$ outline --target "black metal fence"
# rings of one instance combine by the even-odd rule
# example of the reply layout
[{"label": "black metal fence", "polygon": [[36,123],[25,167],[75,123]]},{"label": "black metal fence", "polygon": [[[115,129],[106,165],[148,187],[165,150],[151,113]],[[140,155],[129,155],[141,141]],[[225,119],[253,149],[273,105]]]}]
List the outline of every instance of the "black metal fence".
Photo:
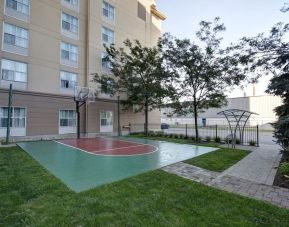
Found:
[{"label": "black metal fence", "polygon": [[[253,126],[245,126],[244,129],[237,129],[235,134],[234,127],[232,127],[232,132],[228,125],[212,125],[210,126],[202,127],[198,127],[199,138],[204,141],[214,141],[226,143],[231,143],[235,136],[236,138],[236,144],[244,145],[259,146],[259,125]],[[172,125],[165,129],[161,129],[161,125],[153,124],[149,124],[149,131],[153,133],[157,133],[159,132],[163,134],[172,134],[176,137],[180,136],[185,137],[196,137],[195,125],[185,124]],[[144,124],[130,124],[130,128],[129,126],[126,130],[130,133],[139,133],[144,132]]]}]

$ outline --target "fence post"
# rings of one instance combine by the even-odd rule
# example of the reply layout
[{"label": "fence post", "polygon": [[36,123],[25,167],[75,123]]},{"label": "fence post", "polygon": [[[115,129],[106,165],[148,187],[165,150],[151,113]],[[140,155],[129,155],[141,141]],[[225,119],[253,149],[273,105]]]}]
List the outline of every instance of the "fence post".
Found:
[{"label": "fence post", "polygon": [[259,125],[257,125],[256,128],[257,132],[256,130],[257,136],[257,147],[259,147]]},{"label": "fence post", "polygon": [[215,140],[217,140],[218,134],[218,125],[216,123],[215,130]]},{"label": "fence post", "polygon": [[187,140],[188,135],[187,137],[187,124],[185,124],[185,137]]}]

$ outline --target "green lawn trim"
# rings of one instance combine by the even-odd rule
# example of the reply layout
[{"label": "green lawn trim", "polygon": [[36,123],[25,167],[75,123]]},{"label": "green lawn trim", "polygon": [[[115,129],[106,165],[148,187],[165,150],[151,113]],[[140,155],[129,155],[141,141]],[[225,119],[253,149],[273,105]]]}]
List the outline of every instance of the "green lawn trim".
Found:
[{"label": "green lawn trim", "polygon": [[288,226],[289,211],[267,203],[243,197],[205,186],[162,171],[154,171],[77,194],[71,191],[56,178],[48,172],[29,156],[18,148],[0,148],[0,225],[7,226],[135,226],[209,226],[213,225],[220,226]]},{"label": "green lawn trim", "polygon": [[229,168],[241,160],[249,154],[249,151],[240,150],[236,149],[225,148],[221,148],[217,150],[210,153],[204,154],[191,159],[185,161],[185,163],[187,163],[198,167],[217,172],[222,172],[227,169]]}]

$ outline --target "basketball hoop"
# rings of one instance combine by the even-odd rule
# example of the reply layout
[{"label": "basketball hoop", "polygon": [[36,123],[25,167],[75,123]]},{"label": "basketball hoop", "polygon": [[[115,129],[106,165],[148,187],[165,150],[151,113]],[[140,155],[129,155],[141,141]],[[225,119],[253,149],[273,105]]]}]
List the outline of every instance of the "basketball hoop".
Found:
[{"label": "basketball hoop", "polygon": [[76,86],[75,89],[74,96],[74,100],[80,102],[95,102],[96,98],[96,93],[95,89],[87,87]]},{"label": "basketball hoop", "polygon": [[96,90],[92,88],[86,87],[76,86],[75,89],[74,96],[74,100],[76,104],[77,122],[77,137],[79,140],[80,136],[80,107],[87,103],[94,102],[96,101]]}]

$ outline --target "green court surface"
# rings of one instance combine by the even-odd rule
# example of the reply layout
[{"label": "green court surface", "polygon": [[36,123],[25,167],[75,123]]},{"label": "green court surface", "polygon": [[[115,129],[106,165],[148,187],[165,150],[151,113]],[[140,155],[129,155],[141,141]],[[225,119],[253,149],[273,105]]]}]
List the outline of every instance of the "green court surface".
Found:
[{"label": "green court surface", "polygon": [[18,143],[19,146],[36,160],[49,171],[58,178],[72,190],[76,192],[84,191],[92,188],[98,186],[116,181],[145,172],[161,168],[168,165],[182,161],[216,150],[215,148],[202,147],[191,145],[177,144],[173,143],[141,139],[121,137],[123,138],[113,138],[116,140],[120,139],[122,140],[146,144],[152,145],[158,148],[157,152],[142,155],[122,156],[106,156],[90,154],[79,149],[71,147],[52,141],[45,141]]}]

